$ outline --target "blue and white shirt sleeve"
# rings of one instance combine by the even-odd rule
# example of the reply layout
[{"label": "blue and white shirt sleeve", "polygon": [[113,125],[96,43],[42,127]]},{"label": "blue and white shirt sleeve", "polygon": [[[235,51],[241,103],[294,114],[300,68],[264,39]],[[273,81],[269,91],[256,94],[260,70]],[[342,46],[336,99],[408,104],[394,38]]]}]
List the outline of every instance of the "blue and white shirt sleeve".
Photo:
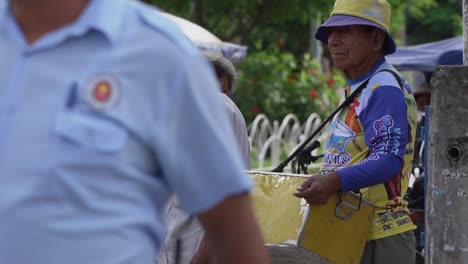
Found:
[{"label": "blue and white shirt sleeve", "polygon": [[229,196],[250,191],[252,183],[245,172],[241,157],[230,125],[224,103],[219,95],[219,88],[213,70],[201,55],[195,54],[187,58],[171,89],[171,94],[167,108],[164,112],[165,118],[163,144],[158,144],[166,149],[161,149],[162,155],[160,162],[169,187],[178,195],[185,210],[192,214],[197,214],[211,208]]},{"label": "blue and white shirt sleeve", "polygon": [[356,190],[386,182],[399,174],[402,169],[404,164],[403,157],[405,153],[408,140],[408,135],[407,106],[405,102],[404,95],[399,87],[385,84],[378,87],[371,94],[366,107],[360,114],[359,118],[364,128],[365,138],[365,142],[369,148],[369,155],[363,161],[356,165],[337,171],[341,181],[342,191],[347,191]]}]

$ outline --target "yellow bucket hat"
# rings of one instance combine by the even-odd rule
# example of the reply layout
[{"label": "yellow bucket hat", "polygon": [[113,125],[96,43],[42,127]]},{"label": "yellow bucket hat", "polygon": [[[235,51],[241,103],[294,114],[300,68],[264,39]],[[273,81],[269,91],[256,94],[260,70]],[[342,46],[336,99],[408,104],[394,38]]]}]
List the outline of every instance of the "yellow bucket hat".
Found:
[{"label": "yellow bucket hat", "polygon": [[390,35],[389,32],[391,13],[391,8],[389,4],[386,0],[337,0],[328,20],[319,27],[315,35],[315,38],[325,43],[328,43],[328,27],[333,27],[351,25],[366,25],[376,27],[382,29],[386,34],[386,38],[384,44],[384,53],[387,55],[395,52],[396,46],[394,41]]}]

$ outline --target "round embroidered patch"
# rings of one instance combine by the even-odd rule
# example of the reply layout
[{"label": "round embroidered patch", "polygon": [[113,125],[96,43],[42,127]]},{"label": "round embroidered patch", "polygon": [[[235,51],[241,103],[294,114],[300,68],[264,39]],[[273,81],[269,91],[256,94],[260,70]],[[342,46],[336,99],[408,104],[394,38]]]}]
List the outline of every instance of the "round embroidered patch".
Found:
[{"label": "round embroidered patch", "polygon": [[85,99],[90,105],[99,110],[106,110],[115,107],[115,106],[120,98],[121,92],[120,86],[119,86],[117,81],[111,76],[107,75],[105,76],[98,76],[93,79],[86,87],[85,92]]}]

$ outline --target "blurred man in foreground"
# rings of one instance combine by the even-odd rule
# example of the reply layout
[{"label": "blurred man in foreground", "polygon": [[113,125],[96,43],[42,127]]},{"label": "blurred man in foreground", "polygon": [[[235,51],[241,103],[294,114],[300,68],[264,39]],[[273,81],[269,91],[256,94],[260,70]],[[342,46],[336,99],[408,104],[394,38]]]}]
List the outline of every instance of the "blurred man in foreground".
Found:
[{"label": "blurred man in foreground", "polygon": [[170,193],[175,192],[188,212],[198,216],[206,231],[207,239],[219,263],[267,263],[268,259],[259,230],[254,220],[249,195],[252,184],[247,177],[222,105],[219,99],[217,83],[208,63],[173,24],[164,19],[158,12],[136,1],[124,0],[11,0],[0,2],[0,105],[1,121],[0,184],[3,197],[0,202],[0,255],[3,263],[71,264],[78,263],[114,264],[119,263],[153,263],[159,250],[164,232],[161,213]]}]

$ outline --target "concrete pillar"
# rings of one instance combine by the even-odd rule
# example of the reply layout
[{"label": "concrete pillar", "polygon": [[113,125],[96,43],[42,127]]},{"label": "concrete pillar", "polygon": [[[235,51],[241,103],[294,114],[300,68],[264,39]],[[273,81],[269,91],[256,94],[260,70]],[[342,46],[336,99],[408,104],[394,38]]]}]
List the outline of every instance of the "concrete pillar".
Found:
[{"label": "concrete pillar", "polygon": [[437,264],[441,263],[450,264],[468,263],[468,66],[439,66],[436,71],[431,81],[432,93],[430,108],[428,154],[428,179],[426,202],[426,263]]},{"label": "concrete pillar", "polygon": [[463,0],[463,31],[464,41],[463,60],[463,64],[466,65],[468,64],[468,20],[468,0]]}]

